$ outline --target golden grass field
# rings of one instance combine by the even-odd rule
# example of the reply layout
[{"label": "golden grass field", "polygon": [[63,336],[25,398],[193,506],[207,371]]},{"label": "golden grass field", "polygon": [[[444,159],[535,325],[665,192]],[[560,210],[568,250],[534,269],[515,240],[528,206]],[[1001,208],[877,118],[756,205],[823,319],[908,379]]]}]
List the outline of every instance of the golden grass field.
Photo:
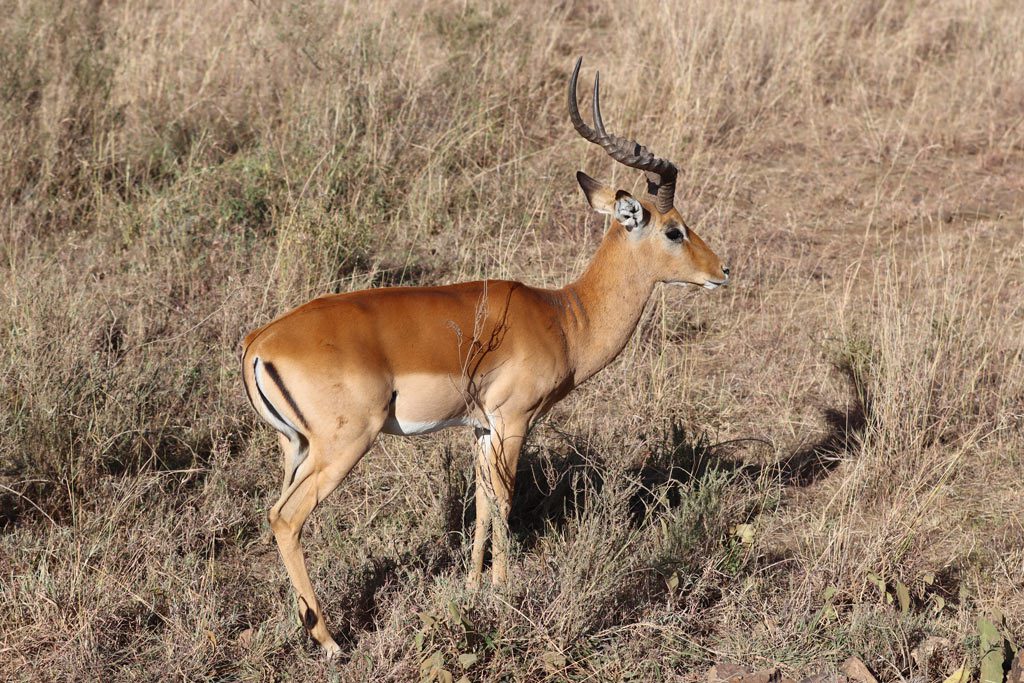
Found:
[{"label": "golden grass field", "polygon": [[[11,0],[0,21],[0,680],[413,680],[530,681],[704,681],[712,664],[729,662],[803,678],[858,656],[881,681],[941,681],[962,666],[971,681],[1008,661],[1024,630],[1024,4],[1011,0],[844,0],[638,2],[182,2]],[[466,430],[410,439],[384,437],[308,524],[304,538],[311,575],[345,657],[329,665],[303,631],[265,516],[280,490],[281,466],[274,433],[249,409],[236,364],[244,333],[320,293],[399,284],[440,284],[492,276],[558,287],[580,273],[603,233],[574,180],[576,170],[639,193],[643,178],[576,136],[566,114],[565,79],[582,53],[585,91],[600,68],[606,123],[680,165],[677,207],[732,268],[732,285],[717,291],[659,288],[621,357],[536,424],[521,464],[511,523],[515,544],[506,591],[463,589],[472,528],[471,434]]]}]

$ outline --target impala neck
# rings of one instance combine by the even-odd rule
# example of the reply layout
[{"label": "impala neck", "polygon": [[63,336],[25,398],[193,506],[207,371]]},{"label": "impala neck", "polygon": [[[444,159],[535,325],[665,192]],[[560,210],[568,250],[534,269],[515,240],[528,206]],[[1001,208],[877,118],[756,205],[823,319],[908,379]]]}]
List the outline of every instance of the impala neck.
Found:
[{"label": "impala neck", "polygon": [[622,351],[635,329],[656,283],[645,267],[637,262],[627,243],[628,233],[619,224],[614,224],[606,235],[593,259],[581,277],[562,290],[566,315],[565,328],[575,372],[575,381],[578,385],[606,366]]}]

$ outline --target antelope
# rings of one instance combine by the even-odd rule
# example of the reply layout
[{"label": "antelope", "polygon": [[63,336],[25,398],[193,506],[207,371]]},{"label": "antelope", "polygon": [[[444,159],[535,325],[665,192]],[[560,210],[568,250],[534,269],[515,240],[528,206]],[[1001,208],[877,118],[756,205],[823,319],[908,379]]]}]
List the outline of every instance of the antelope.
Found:
[{"label": "antelope", "polygon": [[504,584],[508,569],[508,518],[519,456],[531,424],[570,392],[614,360],[628,342],[657,283],[716,288],[729,282],[729,269],[687,224],[673,204],[677,167],[636,142],[607,133],[600,114],[598,73],[593,81],[592,128],[580,117],[576,91],[581,62],[578,58],[568,83],[569,117],[580,136],[602,147],[614,160],[645,173],[653,200],[636,198],[624,190],[613,190],[580,171],[576,177],[591,208],[613,219],[585,273],[562,289],[543,289],[512,281],[489,280],[430,287],[389,287],[323,296],[298,307],[249,334],[243,341],[242,368],[246,394],[259,416],[278,431],[285,469],[281,495],[268,513],[269,523],[297,597],[301,624],[331,658],[341,651],[329,631],[308,575],[299,538],[310,512],[340,484],[382,433],[405,436],[424,434],[451,427],[471,427],[475,434],[475,527],[466,587],[472,590],[480,587],[488,533],[493,535],[491,583]]}]

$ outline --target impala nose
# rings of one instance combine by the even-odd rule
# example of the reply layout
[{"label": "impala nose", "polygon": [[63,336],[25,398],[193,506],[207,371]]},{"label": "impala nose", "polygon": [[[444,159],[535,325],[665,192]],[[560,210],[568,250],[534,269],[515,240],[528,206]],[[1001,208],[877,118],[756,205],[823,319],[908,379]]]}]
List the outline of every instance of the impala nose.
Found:
[{"label": "impala nose", "polygon": [[723,265],[721,268],[722,271],[727,278],[729,277],[730,270],[728,266]]}]

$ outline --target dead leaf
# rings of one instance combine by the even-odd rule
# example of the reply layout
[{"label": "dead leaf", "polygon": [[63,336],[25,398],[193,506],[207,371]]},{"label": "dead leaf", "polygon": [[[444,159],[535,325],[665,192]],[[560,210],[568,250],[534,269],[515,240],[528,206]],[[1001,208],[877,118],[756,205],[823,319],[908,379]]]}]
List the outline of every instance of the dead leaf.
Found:
[{"label": "dead leaf", "polygon": [[563,671],[566,665],[566,659],[564,655],[558,652],[545,652],[541,657],[544,668],[550,673],[557,673]]},{"label": "dead leaf", "polygon": [[458,624],[462,622],[462,616],[458,606],[453,600],[448,603],[448,610],[450,615],[455,623]]},{"label": "dead leaf", "polygon": [[841,670],[844,674],[857,683],[879,683],[873,675],[864,663],[858,657],[850,656],[842,665]]},{"label": "dead leaf", "polygon": [[251,647],[254,636],[254,628],[245,628],[238,636],[237,641],[240,646],[244,648],[248,648]]},{"label": "dead leaf", "polygon": [[908,614],[910,609],[910,595],[908,587],[900,581],[896,581],[896,593],[900,607],[900,611],[904,614]]},{"label": "dead leaf", "polygon": [[743,545],[750,545],[754,542],[755,530],[754,525],[750,524],[738,524],[734,526],[733,532]]},{"label": "dead leaf", "polygon": [[465,653],[459,655],[457,659],[460,665],[463,669],[467,669],[473,666],[478,660],[478,655],[475,653]]},{"label": "dead leaf", "polygon": [[979,648],[981,657],[979,683],[1003,683],[1003,672],[1004,654],[1003,637],[998,628],[990,621],[983,617],[978,617],[977,624],[979,636]]},{"label": "dead leaf", "polygon": [[960,668],[944,680],[943,683],[967,683],[969,679],[969,673],[965,662]]},{"label": "dead leaf", "polygon": [[421,662],[420,669],[420,679],[421,683],[426,683],[438,680],[443,667],[443,657],[440,652],[436,651]]},{"label": "dead leaf", "polygon": [[454,623],[466,627],[464,628],[472,629],[474,624],[467,618],[455,601],[450,601],[448,604],[448,611]]}]

